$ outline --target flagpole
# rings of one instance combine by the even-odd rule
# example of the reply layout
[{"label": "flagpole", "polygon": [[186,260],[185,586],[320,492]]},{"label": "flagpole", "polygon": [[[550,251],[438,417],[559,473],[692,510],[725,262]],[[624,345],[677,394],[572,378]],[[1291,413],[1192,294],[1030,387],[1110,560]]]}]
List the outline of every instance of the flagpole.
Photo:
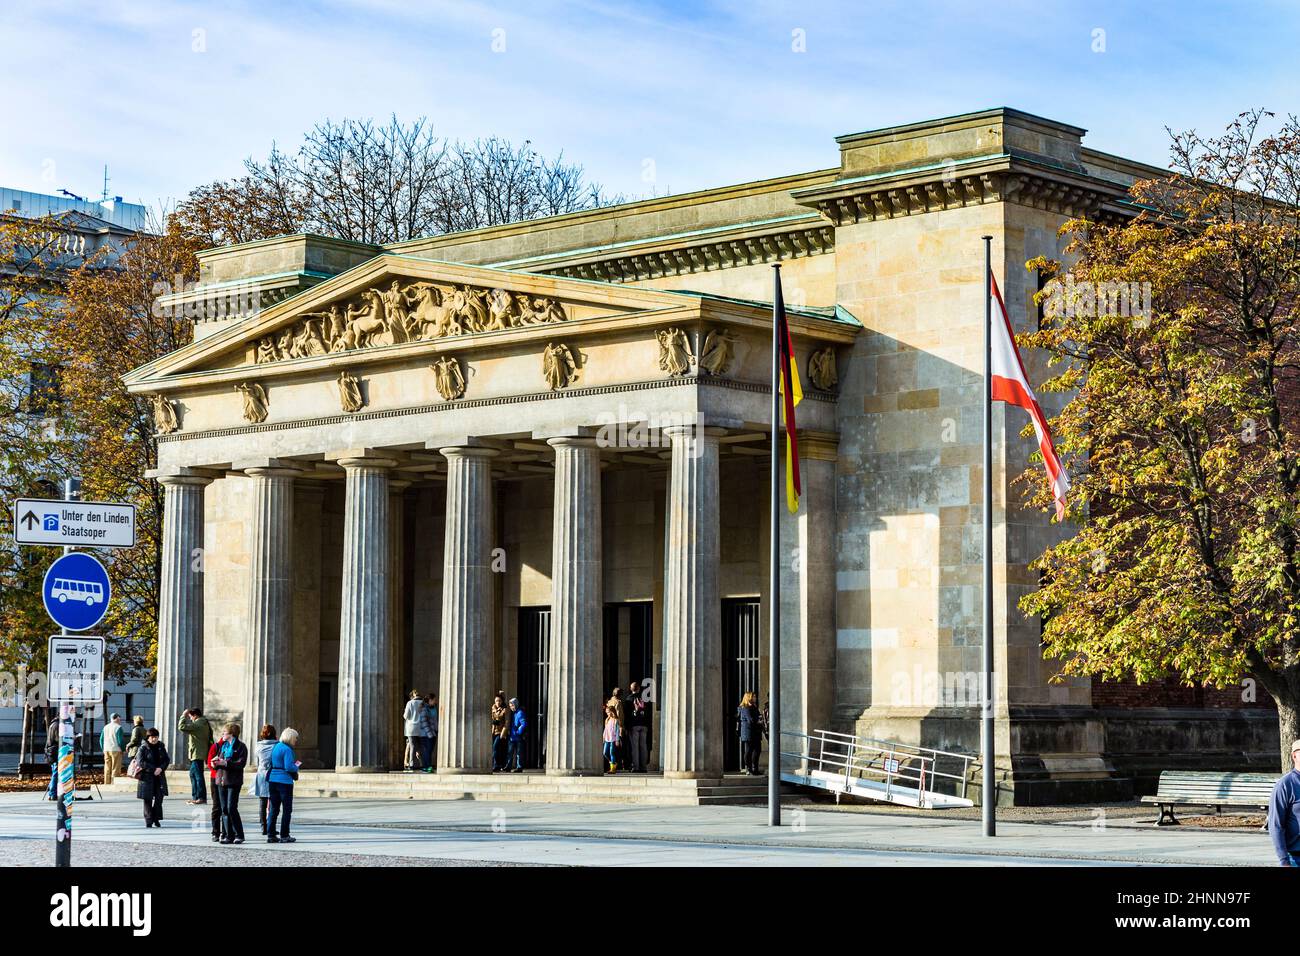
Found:
[{"label": "flagpole", "polygon": [[774,285],[772,339],[771,413],[769,601],[769,708],[768,826],[781,826],[780,791],[781,740],[780,727],[780,592],[779,565],[781,472],[780,465],[780,349],[785,345],[779,341],[780,264],[773,265]]},{"label": "flagpole", "polygon": [[991,246],[992,236],[986,235],[982,237],[985,248],[984,290],[986,303],[983,336],[983,505],[982,509],[983,573],[983,686],[981,722],[982,802],[983,833],[988,838],[996,835],[996,800],[994,776],[994,666],[992,528],[992,402],[991,373],[992,273]]}]

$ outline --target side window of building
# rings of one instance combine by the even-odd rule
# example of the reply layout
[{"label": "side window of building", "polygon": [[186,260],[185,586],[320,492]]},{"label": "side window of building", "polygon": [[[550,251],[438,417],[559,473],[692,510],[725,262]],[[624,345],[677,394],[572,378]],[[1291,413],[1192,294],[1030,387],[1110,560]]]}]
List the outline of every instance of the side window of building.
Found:
[{"label": "side window of building", "polygon": [[32,363],[28,375],[28,386],[26,400],[26,412],[35,415],[48,415],[57,411],[61,401],[61,381],[60,368],[56,365],[41,363]]}]

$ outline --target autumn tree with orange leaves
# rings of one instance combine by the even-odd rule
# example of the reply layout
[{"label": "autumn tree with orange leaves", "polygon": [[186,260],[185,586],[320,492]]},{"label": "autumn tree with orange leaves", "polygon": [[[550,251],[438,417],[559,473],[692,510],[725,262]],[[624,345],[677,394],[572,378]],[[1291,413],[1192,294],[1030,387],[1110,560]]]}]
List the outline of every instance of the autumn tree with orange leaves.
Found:
[{"label": "autumn tree with orange leaves", "polygon": [[[1053,427],[1058,448],[1073,460],[1070,514],[1077,531],[1036,562],[1044,577],[1040,589],[1021,600],[1023,611],[1044,616],[1044,652],[1063,661],[1063,673],[1148,681],[1174,675],[1186,683],[1223,687],[1254,681],[1267,690],[1277,705],[1284,769],[1291,741],[1300,737],[1300,122],[1291,116],[1265,136],[1270,113],[1245,112],[1218,138],[1186,133],[1173,137],[1171,176],[1134,185],[1131,195],[1140,214],[1121,224],[1079,221],[1068,223],[1070,268],[1039,259],[1028,265],[1059,272],[1041,296],[1047,311],[1041,331],[1020,337],[1023,345],[1045,350],[1058,370],[1044,388],[1072,395]],[[1025,475],[1042,507],[1050,504],[1050,491],[1032,468]]]}]

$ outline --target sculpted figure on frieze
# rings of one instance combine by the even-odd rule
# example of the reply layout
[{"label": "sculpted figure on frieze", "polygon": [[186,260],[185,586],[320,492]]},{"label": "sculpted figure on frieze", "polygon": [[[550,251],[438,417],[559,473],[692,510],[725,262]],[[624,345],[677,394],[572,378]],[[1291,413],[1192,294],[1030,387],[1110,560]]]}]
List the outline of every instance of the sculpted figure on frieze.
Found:
[{"label": "sculpted figure on frieze", "polygon": [[160,394],[153,394],[150,399],[152,407],[155,429],[158,434],[171,434],[176,432],[179,427],[178,418],[176,412],[176,403],[167,399]]},{"label": "sculpted figure on frieze", "polygon": [[526,327],[566,320],[564,306],[556,299],[505,290],[418,280],[404,284],[396,278],[384,286],[363,290],[348,302],[332,304],[327,311],[307,313],[288,326],[268,334],[254,343],[253,358],[259,364],[445,337]]},{"label": "sculpted figure on frieze", "polygon": [[243,416],[248,422],[256,424],[265,421],[268,415],[269,405],[266,393],[262,385],[255,382],[244,382],[235,385],[235,390],[241,392],[243,397]]},{"label": "sculpted figure on frieze", "polygon": [[835,353],[834,349],[828,346],[813,353],[808,360],[808,378],[816,388],[823,391],[832,391],[838,383],[838,377]]},{"label": "sculpted figure on frieze", "polygon": [[685,332],[677,327],[655,332],[660,348],[659,365],[662,370],[674,376],[685,375],[695,363],[695,357],[692,351],[689,340]]},{"label": "sculpted figure on frieze", "polygon": [[341,409],[346,413],[353,413],[364,407],[365,402],[361,392],[359,380],[349,370],[342,370],[339,375],[338,382]]},{"label": "sculpted figure on frieze", "polygon": [[732,360],[735,335],[729,330],[715,329],[708,332],[704,341],[698,363],[700,368],[711,375],[718,376],[726,374]]},{"label": "sculpted figure on frieze", "polygon": [[431,365],[435,378],[435,386],[443,399],[449,401],[459,398],[464,394],[466,384],[459,359],[449,356],[442,356]]},{"label": "sculpted figure on frieze", "polygon": [[543,375],[549,388],[553,391],[563,389],[577,379],[578,372],[576,362],[569,347],[561,343],[549,343],[543,353]]}]

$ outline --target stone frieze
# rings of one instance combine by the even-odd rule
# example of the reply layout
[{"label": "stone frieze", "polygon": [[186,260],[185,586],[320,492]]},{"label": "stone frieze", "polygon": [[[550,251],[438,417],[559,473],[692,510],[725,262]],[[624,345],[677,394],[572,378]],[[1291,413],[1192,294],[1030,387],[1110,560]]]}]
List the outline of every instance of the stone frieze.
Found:
[{"label": "stone frieze", "polygon": [[446,337],[527,327],[563,321],[568,317],[557,299],[501,289],[422,281],[404,282],[396,279],[363,291],[348,301],[332,305],[327,311],[307,313],[295,322],[254,342],[254,360],[259,364]]}]

